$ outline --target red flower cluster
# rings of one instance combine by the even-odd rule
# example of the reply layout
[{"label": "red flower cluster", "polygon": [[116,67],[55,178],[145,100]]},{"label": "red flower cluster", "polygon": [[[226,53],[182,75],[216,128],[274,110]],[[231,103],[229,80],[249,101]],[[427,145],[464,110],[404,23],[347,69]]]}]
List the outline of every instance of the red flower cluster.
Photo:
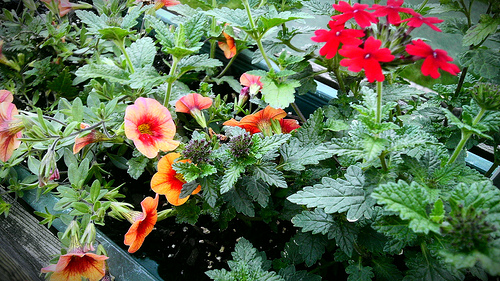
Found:
[{"label": "red flower cluster", "polygon": [[[386,5],[375,4],[370,7],[366,4],[356,4],[352,6],[343,0],[332,6],[342,14],[332,16],[332,20],[328,24],[330,30],[322,29],[315,31],[315,36],[310,39],[316,42],[325,42],[326,44],[320,49],[319,54],[329,59],[333,58],[338,53],[345,58],[340,61],[340,65],[348,67],[349,71],[359,72],[363,69],[369,82],[384,81],[385,77],[382,69],[390,64],[405,63],[413,62],[419,59],[424,59],[421,70],[424,75],[429,75],[435,79],[440,77],[439,68],[456,76],[460,71],[456,65],[449,63],[452,59],[445,51],[437,49],[435,50],[421,40],[414,40],[410,42],[409,35],[412,30],[425,24],[435,31],[442,31],[433,24],[444,21],[434,17],[425,17],[410,8],[402,7],[404,0],[388,0]],[[372,29],[371,25],[378,22],[381,17],[386,17],[385,26],[391,25],[398,26],[405,22],[407,30],[398,38],[388,38],[383,36],[384,28]],[[346,29],[345,24],[352,19],[363,29]],[[410,18],[401,20],[400,13],[409,14]],[[395,42],[401,42],[400,46],[396,46]],[[370,13],[366,10],[375,10]]]}]

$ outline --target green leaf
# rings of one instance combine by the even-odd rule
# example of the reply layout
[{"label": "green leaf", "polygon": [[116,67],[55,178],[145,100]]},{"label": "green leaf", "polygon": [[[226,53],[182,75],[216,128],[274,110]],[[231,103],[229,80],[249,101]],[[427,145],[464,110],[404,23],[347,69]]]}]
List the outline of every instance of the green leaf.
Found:
[{"label": "green leaf", "polygon": [[336,243],[345,254],[349,257],[351,257],[357,240],[358,239],[359,229],[355,224],[344,221],[335,221],[332,225],[331,229],[329,230],[328,237],[330,239],[335,238]]},{"label": "green leaf", "polygon": [[416,240],[417,236],[409,227],[409,222],[402,219],[398,216],[389,215],[391,216],[379,216],[376,220],[372,225],[373,228],[380,232],[385,234],[385,235],[396,239],[403,242],[405,245],[410,243]]},{"label": "green leaf", "polygon": [[207,276],[216,281],[229,280],[251,280],[274,281],[286,281],[274,271],[266,271],[264,264],[266,262],[265,255],[258,253],[257,251],[249,241],[242,237],[235,246],[234,252],[232,252],[233,260],[228,261],[228,264],[231,271],[224,269],[219,270],[217,269],[205,272]]},{"label": "green leaf", "polygon": [[320,235],[314,235],[308,232],[298,232],[292,239],[298,246],[299,244],[299,249],[300,253],[304,259],[306,265],[309,267],[313,265],[320,259],[324,252],[327,244],[327,240],[324,236]]},{"label": "green leaf", "polygon": [[145,37],[139,39],[130,45],[126,50],[135,69],[139,69],[152,66],[155,58],[156,52],[156,48],[154,43],[151,37]]},{"label": "green leaf", "polygon": [[461,130],[472,133],[484,138],[491,139],[492,137],[482,131],[486,129],[478,124],[474,125],[474,127],[471,123],[470,125],[463,122],[447,109],[443,109],[443,111],[451,124],[455,125]]},{"label": "green leaf", "polygon": [[378,257],[373,259],[372,260],[373,266],[373,270],[377,279],[376,280],[388,281],[399,280],[403,280],[403,275],[396,265],[393,259],[388,257]]},{"label": "green leaf", "polygon": [[210,11],[206,11],[207,15],[213,16],[222,22],[227,23],[234,27],[246,30],[249,30],[250,23],[248,17],[247,12],[242,9],[230,9],[226,7],[223,7],[219,9],[211,9]]},{"label": "green leaf", "polygon": [[372,273],[372,268],[368,266],[364,266],[360,264],[352,262],[350,262],[349,266],[347,266],[345,270],[347,274],[349,274],[347,281],[371,281],[374,276],[375,276],[373,272]]},{"label": "green leaf", "polygon": [[122,69],[117,66],[113,64],[86,64],[78,69],[75,73],[77,77],[73,83],[77,84],[91,78],[100,78],[108,80],[110,82],[116,82],[125,85],[129,83],[129,74],[126,70]]},{"label": "green leaf", "polygon": [[295,266],[291,265],[288,266],[288,267],[280,269],[279,274],[280,275],[287,281],[321,281],[321,276],[310,273],[304,270],[296,271]]},{"label": "green leaf", "polygon": [[67,97],[71,97],[77,94],[78,90],[72,85],[73,79],[73,77],[71,73],[66,69],[65,69],[61,72],[60,72],[58,76],[48,82],[47,86],[51,90]]},{"label": "green leaf", "polygon": [[181,72],[184,73],[190,71],[204,71],[213,68],[217,67],[222,66],[222,62],[216,59],[209,58],[209,54],[203,54],[199,55],[195,55],[187,57],[185,57],[179,61],[179,62],[178,66]]},{"label": "green leaf", "polygon": [[150,160],[146,157],[143,156],[132,158],[131,159],[127,161],[128,168],[127,172],[132,178],[137,180],[143,173],[149,161]]},{"label": "green leaf", "polygon": [[272,80],[264,77],[261,80],[263,86],[261,91],[263,95],[262,99],[272,107],[275,108],[285,108],[295,101],[295,88],[299,87],[300,85],[299,81],[290,79],[286,81],[279,84]]},{"label": "green leaf", "polygon": [[347,180],[339,179],[333,179],[326,177],[322,178],[322,182],[313,186],[307,186],[302,190],[286,198],[295,204],[306,205],[309,209],[313,207],[324,208],[326,213],[338,213],[347,212],[347,219],[350,221],[356,221],[362,217],[371,218],[371,207],[373,204],[370,200],[366,200],[363,187],[365,179],[361,168],[354,166],[350,166],[347,170],[345,175]]},{"label": "green leaf", "polygon": [[410,186],[404,181],[401,180],[396,183],[392,182],[385,184],[383,184],[375,188],[371,196],[377,200],[379,204],[385,205],[385,209],[398,212],[400,217],[405,220],[410,220],[409,226],[413,231],[428,234],[429,230],[440,234],[440,225],[431,220],[426,210],[429,203],[429,195],[425,189],[417,183],[413,181]]},{"label": "green leaf", "polygon": [[121,42],[127,36],[134,33],[134,32],[118,27],[108,27],[100,29],[98,31],[101,35],[102,39],[110,40],[115,41]]},{"label": "green leaf", "polygon": [[261,17],[259,19],[259,28],[263,28],[263,33],[276,26],[279,26],[289,21],[300,19],[312,18],[315,16],[306,13],[294,12],[290,11],[278,12],[274,6],[269,6],[269,10]]},{"label": "green leaf", "polygon": [[225,200],[226,200],[235,208],[237,212],[244,214],[250,217],[254,217],[255,215],[254,207],[251,199],[249,195],[241,188],[233,188],[227,192],[223,195]]},{"label": "green leaf", "polygon": [[427,252],[425,258],[422,253],[416,253],[409,257],[405,260],[406,264],[409,269],[406,273],[406,275],[402,281],[421,280],[431,280],[454,281],[460,281],[464,279],[463,274],[457,271],[454,272],[450,270],[438,260],[434,258]]},{"label": "green leaf", "polygon": [[386,139],[379,138],[374,136],[371,136],[367,135],[365,139],[364,146],[365,158],[368,162],[380,156],[384,150],[388,142]]},{"label": "green leaf", "polygon": [[122,19],[120,26],[121,27],[125,29],[131,29],[137,25],[138,23],[137,19],[141,16],[142,13],[152,7],[152,5],[148,5],[144,6],[140,5],[136,5],[128,8],[127,13]]},{"label": "green leaf", "polygon": [[294,226],[302,228],[303,232],[311,231],[313,235],[319,233],[323,234],[327,234],[334,223],[334,219],[332,215],[325,213],[323,209],[317,208],[312,211],[305,211],[293,217],[291,221],[294,225]]},{"label": "green leaf", "polygon": [[282,146],[280,152],[283,158],[283,162],[282,166],[284,170],[289,171],[298,171],[306,169],[306,165],[310,165],[319,164],[319,161],[331,158],[333,154],[326,150],[326,146],[322,144],[317,145],[306,143],[301,142],[298,138],[292,138],[289,143]]},{"label": "green leaf", "polygon": [[269,186],[260,180],[259,180],[254,177],[246,177],[241,181],[243,181],[245,186],[247,190],[248,195],[250,195],[252,199],[258,203],[264,208],[268,205],[269,199],[271,195],[271,193],[269,189]]},{"label": "green leaf", "polygon": [[221,194],[223,194],[227,192],[232,189],[235,183],[236,183],[240,176],[245,170],[245,166],[238,165],[233,163],[225,172],[224,176],[223,177],[220,189]]},{"label": "green leaf", "polygon": [[151,89],[164,83],[172,76],[165,75],[161,77],[153,66],[149,66],[144,68],[138,69],[136,68],[134,73],[130,75],[130,87],[134,89],[138,89],[142,88],[147,89]]},{"label": "green leaf", "polygon": [[275,152],[278,148],[288,140],[292,136],[289,134],[277,134],[275,135],[262,137],[261,135],[253,135],[252,138],[253,145],[251,149],[255,153],[255,158],[260,159],[267,154]]},{"label": "green leaf", "polygon": [[431,220],[437,223],[441,223],[443,221],[444,217],[445,214],[443,201],[440,199],[439,199],[434,203],[434,207],[431,212],[430,215]]},{"label": "green leaf", "polygon": [[262,162],[259,164],[251,166],[254,176],[262,180],[268,184],[283,188],[287,188],[288,186],[283,176],[283,173],[275,168],[278,166],[272,162]]},{"label": "green leaf", "polygon": [[469,71],[470,71],[476,75],[489,79],[497,79],[500,75],[500,54],[496,50],[479,48],[481,49],[469,50],[467,51],[460,56],[460,62],[463,67],[468,67]]},{"label": "green leaf", "polygon": [[463,39],[463,46],[478,45],[485,39],[490,35],[496,32],[500,23],[500,18],[493,18],[487,14],[481,14],[480,17],[479,23],[469,28],[466,33]]},{"label": "green leaf", "polygon": [[99,34],[99,30],[106,28],[108,25],[109,18],[104,14],[100,16],[98,16],[94,13],[89,11],[80,10],[76,10],[75,12],[78,18],[86,25],[88,29],[88,33],[93,34]]}]

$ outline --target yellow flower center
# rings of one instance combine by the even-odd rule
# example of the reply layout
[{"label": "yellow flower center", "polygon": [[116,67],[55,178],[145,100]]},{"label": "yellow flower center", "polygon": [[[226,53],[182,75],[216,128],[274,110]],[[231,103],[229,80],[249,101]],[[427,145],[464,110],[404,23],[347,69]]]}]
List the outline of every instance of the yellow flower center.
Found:
[{"label": "yellow flower center", "polygon": [[143,123],[145,124],[142,124],[138,126],[138,131],[139,129],[140,133],[145,134],[152,135],[152,132],[149,124]]},{"label": "yellow flower center", "polygon": [[174,177],[183,182],[186,182],[182,174],[176,173]]}]

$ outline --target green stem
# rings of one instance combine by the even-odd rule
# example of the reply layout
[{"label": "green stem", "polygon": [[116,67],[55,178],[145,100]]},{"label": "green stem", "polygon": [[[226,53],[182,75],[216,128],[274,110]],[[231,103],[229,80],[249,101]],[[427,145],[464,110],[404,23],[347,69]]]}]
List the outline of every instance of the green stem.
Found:
[{"label": "green stem", "polygon": [[428,0],[426,0],[422,2],[420,6],[417,10],[420,14],[421,13],[423,9],[424,9],[426,4],[427,4]]},{"label": "green stem", "polygon": [[301,120],[301,121],[305,123],[307,121],[305,117],[300,110],[295,102],[291,103],[291,105],[294,110],[297,114]]},{"label": "green stem", "polygon": [[[454,163],[457,158],[461,152],[469,138],[471,137],[473,133],[469,131],[465,131],[463,128],[461,131],[461,139],[459,143],[455,149],[452,155],[447,163],[448,165]],[[487,110],[483,108],[482,107],[480,111],[472,122],[472,126],[476,125],[481,119]]]},{"label": "green stem", "polygon": [[377,99],[376,118],[376,123],[381,123],[382,117],[382,82],[377,81]]},{"label": "green stem", "polygon": [[345,85],[343,81],[343,78],[339,70],[339,57],[336,55],[334,58],[334,64],[333,71],[337,80],[341,93],[346,94],[347,94],[346,91]]},{"label": "green stem", "polygon": [[134,73],[135,71],[133,65],[129,56],[124,45],[124,39],[120,40],[121,41],[115,40],[113,41],[118,47],[122,52],[125,57],[130,73]]},{"label": "green stem", "polygon": [[244,0],[242,1],[245,7],[249,20],[252,31],[252,32],[248,34],[257,42],[257,45],[270,71],[272,69],[272,65],[264,50],[261,39],[262,39],[262,35],[258,36],[255,34],[256,30],[255,23],[252,16],[250,7],[248,1],[249,0]]},{"label": "green stem", "polygon": [[460,92],[464,82],[468,69],[468,67],[464,67],[462,70],[462,72],[458,83],[455,92],[454,96],[457,97],[459,93]]},{"label": "green stem", "polygon": [[490,177],[493,172],[498,168],[499,164],[500,163],[494,162],[487,172],[483,175],[486,177]]},{"label": "green stem", "polygon": [[[168,82],[167,87],[165,98],[163,104],[165,106],[167,106],[170,100],[171,93],[173,84],[174,83],[176,79],[172,80],[174,81]],[[172,77],[173,76],[175,75],[176,70],[179,60],[178,58],[174,56],[173,59],[172,65],[171,67],[168,75]]]},{"label": "green stem", "polygon": [[230,60],[225,67],[221,72],[216,78],[221,78],[227,71],[235,60],[238,54],[237,52]]}]

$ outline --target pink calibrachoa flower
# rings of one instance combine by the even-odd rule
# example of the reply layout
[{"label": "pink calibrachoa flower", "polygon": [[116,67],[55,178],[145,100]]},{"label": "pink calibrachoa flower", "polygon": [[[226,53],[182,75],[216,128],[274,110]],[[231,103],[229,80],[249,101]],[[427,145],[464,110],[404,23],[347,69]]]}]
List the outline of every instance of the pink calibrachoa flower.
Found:
[{"label": "pink calibrachoa flower", "polygon": [[124,244],[130,246],[128,250],[129,253],[135,253],[142,245],[147,235],[151,233],[157,221],[157,208],[159,200],[159,196],[160,195],[156,194],[155,198],[147,197],[141,202],[142,212],[132,211],[125,215],[132,224],[128,231],[125,235]]},{"label": "pink calibrachoa flower", "polygon": [[385,77],[381,67],[380,62],[389,62],[395,59],[388,48],[380,48],[382,42],[371,36],[365,41],[363,49],[357,46],[344,45],[338,53],[347,58],[340,61],[340,65],[347,67],[349,71],[358,72],[364,69],[366,77],[370,83],[376,80],[380,82],[384,81]]},{"label": "pink calibrachoa flower", "polygon": [[41,269],[41,273],[51,273],[49,281],[80,281],[82,277],[86,278],[90,281],[99,281],[105,276],[105,262],[108,258],[107,256],[84,252],[80,247],[70,249],[66,255],[61,255],[57,263]]},{"label": "pink calibrachoa flower", "polygon": [[[75,139],[75,143],[73,147],[73,153],[75,154],[77,153],[87,145],[98,142],[106,140],[108,140],[108,138],[103,134],[94,129],[92,129],[92,130],[83,136],[81,137],[77,136]],[[90,125],[83,123],[81,123],[79,128],[84,129],[90,127]]]},{"label": "pink calibrachoa flower", "polygon": [[430,28],[436,31],[441,32],[439,28],[434,25],[436,23],[440,23],[444,21],[436,17],[424,17],[420,14],[416,12],[412,11],[411,13],[413,17],[400,21],[403,22],[408,22],[407,25],[413,28],[406,32],[409,33],[412,29],[415,28],[419,27],[423,24],[427,24]]},{"label": "pink calibrachoa flower", "polygon": [[213,102],[211,98],[203,96],[197,93],[191,93],[184,96],[179,99],[176,103],[175,107],[177,112],[187,113],[192,115],[195,119],[203,128],[207,127],[205,118],[201,110],[205,109],[210,108]]},{"label": "pink calibrachoa flower", "polygon": [[386,16],[387,18],[387,22],[394,25],[398,25],[401,23],[400,12],[411,14],[414,9],[401,7],[405,0],[388,0],[386,5],[381,5],[375,4],[368,10],[374,10],[373,15],[377,17],[381,17]]},{"label": "pink calibrachoa flower", "polygon": [[218,45],[221,50],[223,51],[226,58],[229,59],[235,56],[237,52],[237,50],[234,38],[229,35],[225,32],[222,32],[223,37],[224,35],[225,40],[223,41],[218,41]]},{"label": "pink calibrachoa flower", "polygon": [[330,21],[328,24],[331,30],[320,29],[315,31],[315,36],[310,39],[316,42],[327,42],[319,51],[320,55],[324,56],[328,59],[332,58],[336,55],[338,50],[341,43],[345,45],[358,45],[362,43],[362,40],[358,37],[362,37],[366,34],[361,30],[353,29],[345,29],[344,24],[337,24],[333,21]]},{"label": "pink calibrachoa flower", "polygon": [[262,89],[263,85],[264,84],[260,81],[261,77],[259,76],[253,75],[246,73],[245,73],[240,76],[240,84],[249,88],[249,94],[252,98],[256,93]]},{"label": "pink calibrachoa flower", "polygon": [[378,19],[371,13],[364,10],[368,8],[368,4],[360,4],[356,3],[351,7],[348,3],[344,1],[340,1],[339,4],[333,4],[332,6],[338,11],[343,12],[340,15],[332,16],[332,19],[336,20],[335,24],[343,24],[352,18],[354,18],[358,25],[362,27],[362,28],[367,27],[371,25],[371,23],[377,23]]},{"label": "pink calibrachoa flower", "polygon": [[[152,190],[158,194],[162,194],[166,196],[168,202],[175,206],[179,206],[185,203],[189,199],[189,195],[185,197],[180,198],[181,191],[183,186],[186,182],[183,175],[174,170],[172,166],[176,159],[181,157],[180,153],[171,152],[162,157],[158,163],[158,172],[154,174],[151,180],[151,186]],[[196,194],[201,190],[201,186],[199,184],[196,189],[191,193],[192,195]],[[189,160],[186,159],[178,161],[185,162],[189,162]]]},{"label": "pink calibrachoa flower", "polygon": [[22,136],[22,131],[24,128],[22,121],[14,117],[19,114],[16,106],[12,103],[13,99],[13,96],[11,92],[4,90],[0,93],[1,102],[0,100],[0,161],[6,162],[12,155],[15,149],[19,148],[21,141],[17,140]]},{"label": "pink calibrachoa flower", "polygon": [[168,7],[176,5],[181,4],[181,2],[173,0],[156,0],[154,8],[157,10],[163,7]]},{"label": "pink calibrachoa flower", "polygon": [[424,61],[421,68],[422,74],[426,76],[430,76],[435,79],[439,78],[440,74],[438,71],[439,68],[452,74],[453,75],[457,75],[460,71],[459,67],[449,62],[454,60],[448,56],[446,51],[438,49],[434,50],[427,44],[423,40],[419,39],[417,40],[413,40],[412,43],[406,46],[406,50],[409,54],[417,57],[424,58]]},{"label": "pink calibrachoa flower", "polygon": [[135,101],[134,105],[130,105],[126,108],[125,117],[125,133],[127,138],[131,139],[138,150],[148,158],[152,158],[157,156],[159,150],[166,151],[174,150],[179,145],[178,141],[173,140],[176,132],[176,128],[169,111],[167,108],[154,99],[140,97]]}]

